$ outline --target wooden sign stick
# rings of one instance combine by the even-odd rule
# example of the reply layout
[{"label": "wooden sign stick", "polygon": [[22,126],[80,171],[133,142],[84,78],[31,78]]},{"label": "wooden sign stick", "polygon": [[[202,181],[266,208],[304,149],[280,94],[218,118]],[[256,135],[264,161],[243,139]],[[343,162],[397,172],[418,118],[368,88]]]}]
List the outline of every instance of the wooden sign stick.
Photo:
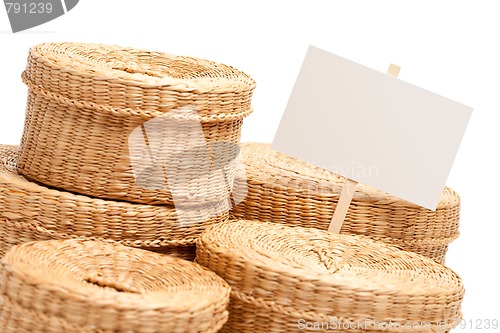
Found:
[{"label": "wooden sign stick", "polygon": [[[343,224],[349,207],[356,189],[358,182],[350,179],[347,179],[344,184],[333,216],[328,228],[329,232],[336,234],[340,233],[341,228]],[[400,71],[400,67],[393,64],[391,64],[388,69],[387,74],[395,77],[398,77]]]}]

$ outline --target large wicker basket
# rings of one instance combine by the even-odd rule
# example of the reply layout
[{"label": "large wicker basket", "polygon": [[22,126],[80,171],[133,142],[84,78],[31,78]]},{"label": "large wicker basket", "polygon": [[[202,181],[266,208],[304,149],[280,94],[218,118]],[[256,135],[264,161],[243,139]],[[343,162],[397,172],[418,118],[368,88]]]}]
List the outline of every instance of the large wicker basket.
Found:
[{"label": "large wicker basket", "polygon": [[23,74],[23,80],[29,88],[25,129],[21,145],[19,172],[28,178],[50,186],[91,196],[151,204],[195,205],[219,201],[228,196],[234,174],[234,158],[237,154],[243,118],[251,113],[251,100],[255,83],[249,76],[229,66],[205,60],[121,47],[90,44],[64,43],[48,43],[31,48],[26,70]]},{"label": "large wicker basket", "polygon": [[49,188],[27,180],[18,174],[16,169],[17,147],[0,145],[0,257],[12,246],[29,241],[84,237],[90,239],[107,239],[117,241],[125,245],[176,255],[186,259],[193,259],[195,252],[195,240],[208,225],[227,220],[229,207],[227,201],[198,207],[177,208],[169,206],[154,206],[93,198]]},{"label": "large wicker basket", "polygon": [[307,328],[317,327],[317,323],[331,323],[316,331],[351,332],[445,332],[456,326],[461,318],[461,306],[464,290],[461,280],[455,273],[441,264],[417,254],[400,250],[394,247],[363,236],[347,235],[336,235],[313,228],[292,227],[279,224],[244,221],[236,221],[215,225],[207,229],[198,241],[196,262],[210,269],[226,280],[232,288],[229,320],[220,332],[234,333],[281,332],[285,333],[302,332]]},{"label": "large wicker basket", "polygon": [[[248,182],[248,192],[245,200],[233,209],[234,218],[277,222],[290,225],[316,228],[326,230],[332,218],[345,178],[272,150],[269,144],[247,143],[241,145],[242,157],[246,170],[246,178],[234,180],[241,186]],[[460,199],[457,193],[446,187],[435,212],[389,195],[384,192],[359,184],[340,233],[365,235],[397,246],[405,250],[415,252],[434,259],[443,263],[449,243],[459,236]]]},{"label": "large wicker basket", "polygon": [[138,249],[129,248],[115,243],[73,240],[26,243],[12,248],[1,261],[0,284],[0,332],[5,333],[105,333],[208,333],[217,332],[227,319],[230,288],[224,281],[213,273],[194,263]]}]

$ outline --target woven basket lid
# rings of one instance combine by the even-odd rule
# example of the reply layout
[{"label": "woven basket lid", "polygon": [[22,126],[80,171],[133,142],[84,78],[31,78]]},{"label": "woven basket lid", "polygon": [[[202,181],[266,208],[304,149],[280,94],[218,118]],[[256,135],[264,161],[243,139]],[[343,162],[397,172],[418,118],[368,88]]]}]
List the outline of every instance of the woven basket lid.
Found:
[{"label": "woven basket lid", "polygon": [[228,219],[228,202],[224,201],[214,204],[181,208],[167,205],[155,206],[118,201],[98,199],[46,187],[26,179],[16,172],[16,162],[18,151],[16,146],[0,145],[0,229],[4,229],[0,236],[0,252],[4,253],[10,246],[17,244],[21,241],[20,234],[25,236],[25,240],[64,239],[78,237],[85,237],[89,239],[105,239],[117,241],[125,245],[162,251],[169,247],[194,245],[197,238],[207,226]]},{"label": "woven basket lid", "polygon": [[[269,144],[255,143],[243,143],[241,148],[246,174],[246,179],[235,179],[235,183],[248,186],[248,192],[243,202],[237,205],[232,212],[234,218],[277,222],[290,225],[316,228],[326,230],[332,218],[345,178],[333,173],[273,150]],[[340,233],[365,235],[427,256],[443,262],[448,244],[459,236],[460,199],[457,193],[449,188],[445,188],[437,208],[434,212],[362,184],[358,184]]]},{"label": "woven basket lid", "polygon": [[[312,196],[320,198],[338,198],[346,178],[303,161],[278,152],[271,149],[271,145],[262,143],[242,143],[241,147],[247,171],[251,180],[279,188],[295,191],[297,195]],[[354,200],[395,207],[405,206],[419,208],[420,206],[390,195],[380,190],[358,183],[354,196]],[[459,195],[446,186],[438,204],[437,209],[453,207],[459,204]]]},{"label": "woven basket lid", "polygon": [[101,242],[78,240],[64,240],[26,243],[12,248],[1,261],[0,298],[2,305],[2,315],[0,319],[0,331],[4,333],[67,332],[114,332],[118,333],[183,332],[216,332],[227,319],[227,308],[230,290],[227,284],[213,273],[194,263],[110,242]]},{"label": "woven basket lid", "polygon": [[[235,303],[241,302],[249,306],[231,307],[228,325],[234,329],[239,328],[241,332],[252,332],[251,317],[271,312],[269,322],[281,320],[282,327],[297,327],[297,319],[303,319],[308,321],[327,322],[334,318],[349,321],[375,320],[379,322],[429,322],[433,327],[426,332],[433,332],[439,323],[446,321],[451,328],[461,317],[460,307],[464,292],[461,280],[454,272],[430,259],[360,236],[336,235],[313,228],[291,227],[279,224],[244,221],[222,223],[207,229],[200,238],[197,245],[197,262],[215,272],[230,284]],[[247,322],[239,322],[235,318],[244,317]],[[245,317],[240,313],[250,311]],[[280,327],[269,323],[268,327]],[[254,309],[259,314],[251,314]]]},{"label": "woven basket lid", "polygon": [[[53,97],[67,98],[78,103],[84,102],[109,105],[129,116],[134,114],[149,117],[161,115],[166,111],[188,105],[195,106],[200,115],[211,115],[222,114],[226,118],[230,115],[240,118],[249,114],[252,95],[255,88],[255,82],[250,76],[230,66],[215,62],[186,56],[176,56],[159,52],[109,45],[77,43],[43,43],[30,48],[27,68],[23,78],[32,91],[58,95]],[[76,85],[85,89],[74,89]]]}]

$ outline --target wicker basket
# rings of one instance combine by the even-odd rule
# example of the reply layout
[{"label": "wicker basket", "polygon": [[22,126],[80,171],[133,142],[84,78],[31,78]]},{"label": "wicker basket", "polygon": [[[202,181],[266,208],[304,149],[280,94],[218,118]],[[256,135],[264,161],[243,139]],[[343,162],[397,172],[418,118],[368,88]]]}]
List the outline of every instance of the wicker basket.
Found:
[{"label": "wicker basket", "polygon": [[172,333],[217,332],[227,319],[230,287],[213,273],[194,263],[137,249],[126,247],[116,243],[75,240],[52,241],[27,243],[12,248],[1,261],[0,284],[0,332],[5,333],[109,333]]},{"label": "wicker basket", "polygon": [[[221,332],[255,333],[260,332],[303,332],[300,326],[326,322],[345,328],[348,323],[361,326],[346,329],[334,330],[335,326],[323,327],[323,331],[350,332],[445,332],[456,326],[461,318],[461,306],[464,290],[461,280],[453,271],[430,259],[362,236],[348,235],[335,235],[313,228],[292,227],[268,222],[235,221],[218,224],[207,229],[198,240],[196,262],[210,269],[226,280],[232,288],[229,320]],[[396,324],[384,329],[385,323],[398,323],[404,328],[407,323],[430,323],[425,327],[398,330]]]},{"label": "wicker basket", "polygon": [[237,154],[243,118],[251,113],[251,98],[256,84],[249,76],[231,67],[205,60],[121,47],[90,44],[64,43],[50,43],[35,46],[30,50],[27,68],[22,78],[29,88],[26,123],[21,145],[19,172],[28,178],[50,186],[95,197],[150,204],[196,205],[219,201],[228,196],[234,174],[234,163],[216,160],[219,155],[232,161]]},{"label": "wicker basket", "polygon": [[[242,219],[277,222],[285,224],[316,228],[326,230],[332,218],[345,178],[272,150],[268,144],[248,143],[241,145],[242,155],[246,170],[246,179],[236,179],[235,183],[248,182],[248,194],[244,201],[235,207],[232,213],[235,218]],[[460,197],[452,189],[445,188],[436,211],[429,210],[389,195],[384,192],[359,184],[347,214],[341,233],[365,235],[399,247],[405,250],[415,252],[434,259],[443,263],[449,243],[459,236]]]},{"label": "wicker basket", "polygon": [[117,241],[125,245],[172,254],[187,259],[193,259],[195,252],[195,240],[208,225],[227,220],[228,216],[228,205],[227,200],[216,205],[208,205],[183,209],[166,206],[154,206],[116,201],[97,199],[45,187],[29,181],[16,173],[17,146],[0,146],[0,257],[14,245],[29,241],[84,237],[90,239],[107,239]]}]

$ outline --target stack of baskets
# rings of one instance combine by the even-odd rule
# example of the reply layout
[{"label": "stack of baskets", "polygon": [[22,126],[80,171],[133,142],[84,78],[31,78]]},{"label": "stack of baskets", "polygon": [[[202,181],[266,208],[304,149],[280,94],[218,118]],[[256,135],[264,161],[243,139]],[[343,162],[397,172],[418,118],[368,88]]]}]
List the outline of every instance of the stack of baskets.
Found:
[{"label": "stack of baskets", "polygon": [[23,241],[79,237],[111,239],[132,246],[177,254],[185,258],[193,258],[196,238],[206,226],[226,220],[230,204],[228,199],[236,167],[234,158],[238,153],[243,118],[251,113],[251,100],[255,84],[249,76],[234,68],[211,61],[115,46],[71,43],[49,43],[31,47],[26,70],[22,76],[29,89],[25,127],[20,147],[1,147],[0,185],[1,255],[11,246]]},{"label": "stack of baskets", "polygon": [[[54,43],[37,45],[30,50],[27,68],[22,77],[29,88],[25,127],[20,147],[0,145],[0,297],[0,331],[5,333],[72,332],[161,333],[269,332],[286,333],[308,330],[344,332],[446,332],[458,323],[464,290],[459,276],[441,264],[424,256],[443,261],[448,243],[458,236],[459,197],[447,188],[435,213],[360,185],[341,232],[354,235],[333,235],[323,230],[329,225],[344,179],[333,174],[270,150],[269,145],[247,144],[239,146],[243,118],[251,112],[251,100],[255,84],[250,77],[234,68],[208,61],[127,48],[92,44]],[[231,213],[240,219],[229,221],[231,204],[239,203]],[[239,204],[242,193],[230,191],[243,188],[246,199]],[[196,263],[174,258],[195,259]]]},{"label": "stack of baskets", "polygon": [[[241,145],[242,157],[246,173],[246,179],[236,179],[237,186],[247,185],[247,194],[245,200],[237,205],[232,212],[234,218],[275,222],[291,225],[316,228],[326,230],[332,218],[345,178],[325,170],[272,150],[269,144],[247,143]],[[418,253],[440,262],[444,262],[448,244],[459,236],[460,197],[451,188],[445,188],[436,210],[432,211],[392,196],[359,183],[340,233],[366,235],[378,240],[397,246],[405,250]]]}]

